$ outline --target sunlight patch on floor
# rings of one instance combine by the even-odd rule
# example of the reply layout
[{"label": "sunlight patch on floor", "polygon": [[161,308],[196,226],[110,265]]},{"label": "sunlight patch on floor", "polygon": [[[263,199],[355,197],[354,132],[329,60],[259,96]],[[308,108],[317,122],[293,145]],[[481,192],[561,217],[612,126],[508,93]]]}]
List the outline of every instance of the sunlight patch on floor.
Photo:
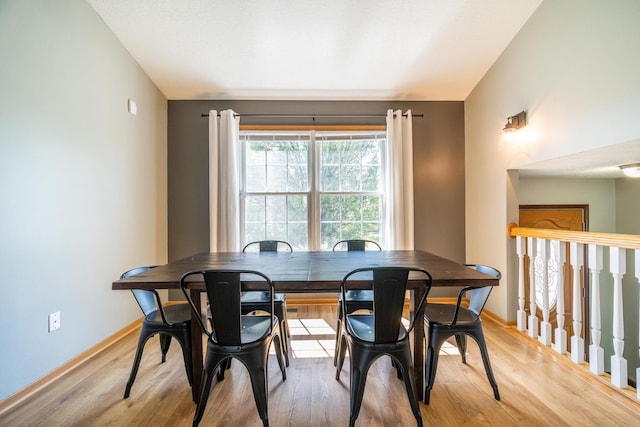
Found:
[{"label": "sunlight patch on floor", "polygon": [[323,335],[336,334],[335,330],[323,319],[289,319],[288,324],[291,336],[304,336]]},{"label": "sunlight patch on floor", "polygon": [[335,344],[335,340],[291,340],[291,351],[294,358],[333,358]]},{"label": "sunlight patch on floor", "polygon": [[460,353],[456,345],[453,344],[448,341],[445,341],[442,345],[440,351],[440,356],[445,356],[460,355]]},{"label": "sunlight patch on floor", "polygon": [[[327,336],[335,336],[335,330],[323,319],[289,319],[288,322],[291,338],[290,339],[291,355],[296,358],[333,358],[335,346],[335,338],[327,338]],[[319,337],[314,340],[313,337]]]}]

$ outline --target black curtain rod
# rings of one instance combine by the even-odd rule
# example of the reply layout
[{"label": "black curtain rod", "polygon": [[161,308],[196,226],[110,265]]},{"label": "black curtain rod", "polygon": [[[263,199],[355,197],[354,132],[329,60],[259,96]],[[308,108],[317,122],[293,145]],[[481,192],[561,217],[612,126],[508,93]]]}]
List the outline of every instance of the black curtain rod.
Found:
[{"label": "black curtain rod", "polygon": [[[277,118],[324,118],[361,118],[382,117],[386,117],[386,114],[240,114],[236,113],[233,117],[254,117]],[[412,114],[412,117],[423,117],[423,114]],[[204,113],[200,116],[204,117],[208,117],[210,115],[208,113]],[[407,116],[404,113],[403,116]]]}]

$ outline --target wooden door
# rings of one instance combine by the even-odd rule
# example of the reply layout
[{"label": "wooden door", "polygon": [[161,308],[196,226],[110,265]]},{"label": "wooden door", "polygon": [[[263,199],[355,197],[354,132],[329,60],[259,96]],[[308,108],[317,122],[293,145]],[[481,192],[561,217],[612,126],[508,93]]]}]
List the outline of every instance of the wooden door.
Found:
[{"label": "wooden door", "polygon": [[[521,205],[519,212],[519,226],[530,228],[558,229],[576,231],[588,231],[588,205]],[[573,304],[572,299],[573,271],[570,261],[570,250],[568,242],[566,248],[566,262],[562,267],[564,274],[564,307],[565,317],[564,328],[567,332],[567,347],[570,352],[570,338],[573,334]],[[589,337],[584,332],[588,330],[588,319],[586,315],[588,306],[588,292],[583,288],[587,282],[587,269],[583,266],[581,271],[583,292],[582,311],[582,336],[587,343]],[[549,321],[554,331],[557,326],[557,310],[556,300],[550,300],[550,312]],[[525,274],[525,298],[526,310],[529,312],[530,302],[529,294],[530,278],[529,274]],[[543,314],[539,304],[537,304],[537,316],[540,323],[543,319]],[[530,260],[527,253],[525,260],[525,271],[529,271]]]}]

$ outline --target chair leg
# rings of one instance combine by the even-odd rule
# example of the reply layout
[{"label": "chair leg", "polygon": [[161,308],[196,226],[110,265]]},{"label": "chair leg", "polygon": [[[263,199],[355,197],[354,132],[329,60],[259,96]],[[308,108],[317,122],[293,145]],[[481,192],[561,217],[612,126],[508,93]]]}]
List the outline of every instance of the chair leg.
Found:
[{"label": "chair leg", "polygon": [[491,366],[487,349],[482,330],[480,330],[474,337],[476,340],[480,349],[486,373],[493,390],[495,400],[500,400],[500,397],[497,384],[494,377]]},{"label": "chair leg", "polygon": [[274,335],[273,339],[276,353],[277,360],[282,374],[282,378],[284,382],[286,379],[286,370],[285,363],[283,359],[282,350],[282,338],[278,335]]},{"label": "chair leg", "polygon": [[338,348],[339,353],[338,353],[337,357],[336,374],[336,380],[339,381],[340,379],[340,375],[343,365],[346,352],[346,346],[347,348],[346,339],[343,334],[341,334],[340,344]]},{"label": "chair leg", "polygon": [[283,301],[283,316],[282,320],[284,323],[284,329],[285,329],[284,333],[286,333],[286,337],[289,338],[290,338],[290,331],[288,325],[288,319],[287,310],[286,301],[287,300]]},{"label": "chair leg", "polygon": [[192,355],[190,340],[190,335],[187,331],[183,336],[180,343],[181,345],[185,367],[188,379],[189,385],[193,385],[193,374],[192,359],[191,355]]},{"label": "chair leg", "polygon": [[337,366],[338,356],[340,350],[342,330],[342,305],[340,301],[338,301],[337,315],[336,330],[336,340],[334,352],[334,366]]},{"label": "chair leg", "polygon": [[368,370],[372,362],[367,351],[361,351],[355,346],[353,345],[349,347],[350,355],[350,427],[354,426],[360,410],[361,408]]},{"label": "chair leg", "polygon": [[398,371],[402,373],[401,377],[404,379],[408,397],[414,416],[416,419],[418,427],[422,427],[423,423],[417,397],[416,387],[411,366],[411,357],[410,350],[406,351],[396,355],[398,359],[392,357],[397,367]]},{"label": "chair leg", "polygon": [[267,344],[264,350],[259,348],[249,353],[242,356],[245,365],[249,371],[252,388],[257,409],[264,426],[268,426],[268,402],[267,398],[268,388],[266,372],[266,365],[265,360],[267,356],[269,345]]},{"label": "chair leg", "polygon": [[203,370],[203,376],[200,390],[199,394],[199,398],[198,402],[194,416],[192,426],[197,427],[201,421],[204,411],[206,407],[208,398],[210,392],[213,376],[213,369],[209,366],[205,366]]},{"label": "chair leg", "polygon": [[340,351],[341,341],[342,330],[341,323],[342,323],[340,319],[339,318],[336,324],[336,339],[334,353],[334,366],[337,366],[338,359]]},{"label": "chair leg", "polygon": [[217,381],[219,382],[224,380],[225,371],[231,369],[232,357],[229,357],[221,363],[217,371]]},{"label": "chair leg", "polygon": [[338,359],[340,351],[341,339],[342,332],[341,323],[342,323],[340,319],[339,318],[336,324],[336,339],[334,353],[334,366],[337,366]]},{"label": "chair leg", "polygon": [[279,324],[280,336],[279,345],[282,350],[284,354],[285,364],[288,367],[290,363],[289,358],[289,341],[287,336],[288,332],[288,328],[286,325],[286,320],[281,320],[277,323]]},{"label": "chair leg", "polygon": [[171,342],[172,337],[170,334],[160,333],[159,334],[159,338],[162,357],[162,363],[166,363],[166,355],[169,349]]},{"label": "chair leg", "polygon": [[424,393],[424,403],[429,405],[430,397],[430,392],[434,385],[435,380],[438,361],[439,346],[434,347],[433,339],[434,338],[430,337],[429,342],[427,346],[427,353],[425,373],[425,377],[427,382]]},{"label": "chair leg", "polygon": [[125,399],[129,397],[131,389],[137,375],[141,358],[146,341],[153,335],[149,333],[143,329],[140,334],[134,361],[130,375],[129,379],[126,386],[124,396]]},{"label": "chair leg", "polygon": [[466,353],[467,343],[466,334],[456,334],[455,337],[458,349],[462,359],[462,363],[466,364]]}]

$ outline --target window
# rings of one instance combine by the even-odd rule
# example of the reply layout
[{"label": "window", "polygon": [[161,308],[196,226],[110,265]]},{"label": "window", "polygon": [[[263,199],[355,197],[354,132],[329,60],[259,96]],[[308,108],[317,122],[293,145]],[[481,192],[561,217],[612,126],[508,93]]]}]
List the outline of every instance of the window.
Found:
[{"label": "window", "polygon": [[307,131],[303,132],[283,131],[241,131],[240,136],[243,146],[243,175],[240,198],[242,216],[241,229],[243,242],[267,239],[287,240],[296,250],[330,250],[334,243],[343,239],[364,238],[380,242],[384,235],[384,151],[386,135],[385,131]]}]

